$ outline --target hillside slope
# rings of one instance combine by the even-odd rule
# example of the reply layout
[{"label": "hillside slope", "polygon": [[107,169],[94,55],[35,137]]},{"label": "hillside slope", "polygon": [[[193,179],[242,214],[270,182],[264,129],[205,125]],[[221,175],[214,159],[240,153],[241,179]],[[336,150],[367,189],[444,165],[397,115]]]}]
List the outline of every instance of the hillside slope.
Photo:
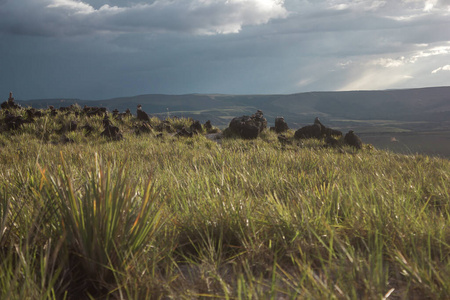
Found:
[{"label": "hillside slope", "polygon": [[[47,112],[30,122],[3,127],[0,133],[0,299],[347,299],[450,299],[450,245],[450,160],[420,155],[400,155],[365,145],[359,150],[344,144],[334,147],[324,146],[324,141],[314,139],[296,140],[292,129],[280,140],[275,132],[266,129],[255,139],[248,140],[226,135],[218,141],[210,140],[205,130],[189,135],[174,134],[194,125],[191,119],[171,118],[164,123],[154,117],[147,123],[134,117],[112,118],[106,123],[103,116],[89,116],[81,113]],[[25,118],[25,111],[0,110],[0,120],[12,120],[10,112]]]},{"label": "hillside slope", "polygon": [[372,131],[382,132],[450,130],[450,87],[433,87],[427,88],[396,90],[371,91],[327,92],[312,92],[287,95],[228,95],[206,94],[170,95],[152,94],[101,100],[61,99],[46,99],[23,101],[19,101],[22,105],[42,108],[52,105],[56,107],[65,106],[75,103],[106,107],[110,110],[117,108],[122,112],[128,108],[134,113],[137,105],[141,104],[144,110],[160,117],[171,115],[190,117],[203,121],[210,120],[215,124],[222,127],[226,126],[233,117],[245,114],[252,114],[258,109],[263,110],[269,122],[273,123],[275,116],[284,116],[289,125],[294,128],[309,124],[317,116],[330,125],[343,129],[350,128],[358,129],[363,132]]}]

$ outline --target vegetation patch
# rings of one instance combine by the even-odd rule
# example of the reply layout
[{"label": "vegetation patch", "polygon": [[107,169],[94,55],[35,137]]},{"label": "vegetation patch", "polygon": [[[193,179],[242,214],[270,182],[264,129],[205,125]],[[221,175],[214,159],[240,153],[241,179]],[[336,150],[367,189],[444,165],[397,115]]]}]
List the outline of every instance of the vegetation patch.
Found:
[{"label": "vegetation patch", "polygon": [[[275,131],[264,129],[256,139],[238,139],[234,134],[216,141],[207,138],[208,130],[203,126],[193,134],[193,120],[184,118],[150,119],[146,126],[134,116],[110,117],[107,125],[103,115],[87,116],[76,106],[72,113],[58,112],[55,118],[48,109],[40,116],[9,131],[3,123],[0,143],[0,299],[182,299],[205,298],[234,299],[448,299],[450,295],[450,162],[446,159],[417,155],[402,155],[375,149],[366,143],[359,149],[345,145],[340,138],[336,147],[327,147],[321,139],[294,139],[294,130],[289,129],[281,140]],[[106,126],[118,127],[122,139],[113,139],[101,135]],[[59,132],[72,121],[78,123],[75,130]],[[15,114],[27,119],[25,110],[17,110]],[[183,128],[193,135],[185,136],[178,133]],[[63,142],[60,137],[64,134],[73,142]],[[1,120],[6,112],[1,110]]]}]

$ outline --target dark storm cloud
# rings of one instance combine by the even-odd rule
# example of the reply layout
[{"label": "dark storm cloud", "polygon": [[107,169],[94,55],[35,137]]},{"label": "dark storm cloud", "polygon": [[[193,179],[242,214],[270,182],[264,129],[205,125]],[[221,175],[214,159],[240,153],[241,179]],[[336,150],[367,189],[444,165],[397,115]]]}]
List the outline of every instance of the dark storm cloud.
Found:
[{"label": "dark storm cloud", "polygon": [[[266,23],[273,18],[286,18],[287,13],[281,2],[270,0],[245,0],[221,1],[205,0],[159,1],[121,2],[121,6],[104,3],[100,7],[100,1],[94,1],[96,5],[91,5],[89,1],[63,0],[20,0],[1,3],[0,18],[1,31],[16,34],[52,36],[76,35],[110,32],[120,33],[139,32],[161,32],[168,31],[187,32],[197,34],[235,33],[240,31],[243,25],[254,25]],[[117,0],[110,4],[118,4]]]},{"label": "dark storm cloud", "polygon": [[230,93],[289,93],[314,90],[373,89],[447,85],[450,78],[450,30],[450,1],[424,0],[385,1],[379,0],[285,0],[169,0],[165,1],[113,0],[0,0],[0,65],[9,72],[0,73],[0,92],[4,93],[12,89],[18,91],[17,97],[28,98],[57,96],[91,98],[100,98],[147,93],[189,93],[193,92]]}]

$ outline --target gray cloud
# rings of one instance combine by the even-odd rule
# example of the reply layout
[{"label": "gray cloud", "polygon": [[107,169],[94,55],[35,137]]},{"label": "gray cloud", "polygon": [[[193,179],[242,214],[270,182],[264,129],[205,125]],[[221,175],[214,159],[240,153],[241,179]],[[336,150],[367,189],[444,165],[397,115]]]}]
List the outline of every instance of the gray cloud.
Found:
[{"label": "gray cloud", "polygon": [[449,45],[450,37],[450,1],[422,0],[385,1],[379,0],[285,0],[185,0],[181,1],[97,0],[0,0],[0,64],[5,72],[0,73],[0,96],[13,89],[17,98],[58,97],[104,98],[147,93],[164,93],[175,94],[197,92],[226,93],[288,93],[316,90],[376,89],[443,85],[448,84],[450,74],[447,70],[450,59]]},{"label": "gray cloud", "polygon": [[197,34],[206,34],[237,33],[246,25],[254,25],[263,24],[274,18],[285,18],[287,14],[282,2],[275,0],[237,0],[231,1],[221,0],[211,1],[199,0],[165,1],[161,0],[144,2],[124,1],[120,7],[117,0],[101,5],[99,0],[92,3],[73,0],[22,0],[20,1],[8,1],[1,5],[0,15],[2,31],[17,34],[32,35],[55,36],[88,34],[108,32],[122,33],[137,32],[162,32],[166,31],[187,32]]}]

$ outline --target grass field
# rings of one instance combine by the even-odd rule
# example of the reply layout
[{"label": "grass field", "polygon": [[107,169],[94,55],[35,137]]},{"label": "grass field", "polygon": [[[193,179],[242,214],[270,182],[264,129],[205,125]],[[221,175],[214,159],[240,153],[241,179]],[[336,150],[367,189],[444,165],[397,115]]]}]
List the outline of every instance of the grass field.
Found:
[{"label": "grass field", "polygon": [[[166,132],[159,139],[154,132],[138,135],[134,133],[135,117],[121,122],[112,120],[122,131],[125,140],[113,142],[100,137],[102,119],[70,115],[53,118],[46,116],[16,131],[0,133],[0,299],[315,299],[450,299],[450,160],[420,155],[403,155],[366,146],[362,150],[325,148],[320,141],[312,140],[281,146],[274,133],[265,130],[257,140],[226,138],[219,144],[200,135],[189,138],[177,138]],[[95,128],[90,137],[82,130],[66,133],[75,143],[62,144],[56,131],[61,123],[72,119]],[[188,119],[169,120],[175,128],[190,124]],[[161,121],[152,118],[153,126]]]}]

